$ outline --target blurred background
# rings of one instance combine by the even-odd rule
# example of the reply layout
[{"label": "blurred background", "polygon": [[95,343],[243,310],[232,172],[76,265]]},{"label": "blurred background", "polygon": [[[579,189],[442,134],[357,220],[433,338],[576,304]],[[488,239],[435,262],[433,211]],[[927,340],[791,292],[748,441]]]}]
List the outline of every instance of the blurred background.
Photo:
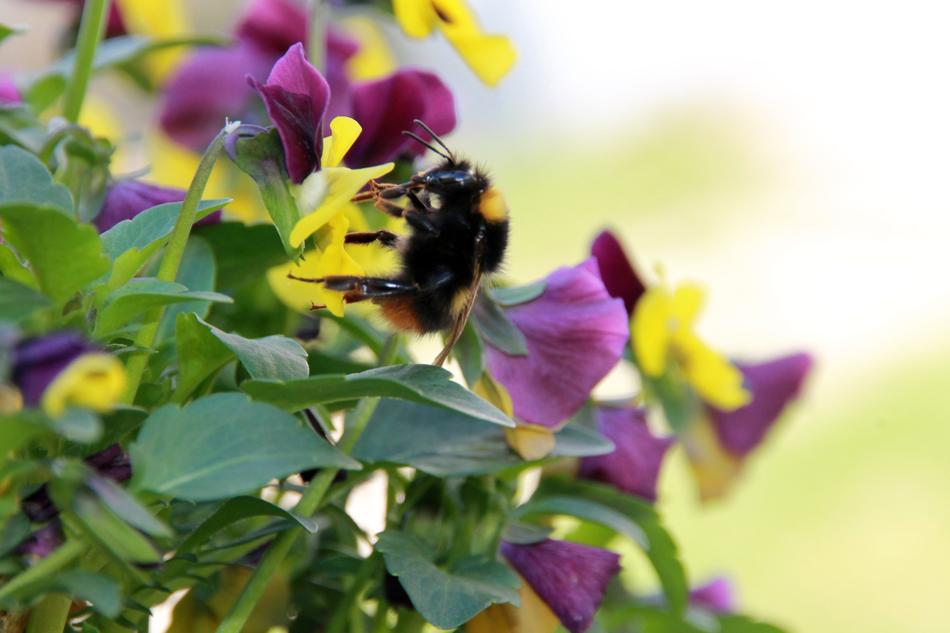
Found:
[{"label": "blurred background", "polygon": [[[950,47],[945,31],[950,11],[942,3],[884,0],[874,3],[837,0],[767,3],[745,0],[647,2],[519,0],[471,0],[485,28],[512,37],[521,55],[513,72],[495,90],[481,86],[443,40],[408,41],[392,28],[385,30],[398,58],[436,69],[457,95],[461,126],[448,142],[488,167],[509,198],[514,220],[507,274],[522,283],[587,257],[589,240],[602,226],[616,228],[645,274],[661,261],[670,281],[697,280],[708,286],[710,300],[700,328],[710,342],[739,358],[755,359],[804,348],[817,355],[817,367],[804,398],[747,466],[746,476],[725,501],[703,507],[695,497],[682,454],[664,467],[660,503],[695,581],[723,572],[737,582],[741,609],[804,633],[934,633],[948,631],[945,603],[950,580],[950,286],[941,275],[950,268],[950,222],[946,192],[950,134],[950,96],[946,68]],[[0,0],[0,21],[30,24],[31,33],[8,41],[0,51],[0,69],[39,68],[55,57],[56,42],[69,19],[63,5],[32,0]],[[196,32],[226,32],[239,11],[240,0],[187,2]],[[142,128],[145,103],[115,100],[116,86],[97,80],[95,93],[111,106],[133,142]]]}]

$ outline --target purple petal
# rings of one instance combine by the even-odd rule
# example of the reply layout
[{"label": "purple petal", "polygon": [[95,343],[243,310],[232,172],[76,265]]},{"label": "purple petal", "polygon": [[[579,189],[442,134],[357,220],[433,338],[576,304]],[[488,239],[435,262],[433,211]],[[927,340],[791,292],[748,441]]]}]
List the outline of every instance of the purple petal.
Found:
[{"label": "purple petal", "polygon": [[16,548],[16,553],[38,559],[42,559],[49,555],[62,544],[63,538],[58,520],[46,525],[32,534]]},{"label": "purple petal", "polygon": [[717,577],[704,584],[691,589],[689,596],[689,601],[691,605],[703,608],[716,613],[733,613],[736,609],[735,589],[730,580],[724,577]]},{"label": "purple petal", "polygon": [[759,445],[788,404],[797,397],[813,364],[812,357],[805,353],[798,353],[761,363],[736,363],[737,367],[743,372],[747,389],[752,393],[752,401],[747,405],[734,411],[726,412],[710,407],[706,408],[722,447],[734,455],[745,456]]},{"label": "purple petal", "polygon": [[592,389],[616,364],[621,357],[629,335],[627,316],[622,301],[610,297],[598,275],[595,262],[592,258],[579,266],[559,268],[547,277],[545,290],[536,300],[509,308],[506,313],[526,338],[528,356],[511,356],[486,344],[486,355],[489,371],[508,391],[512,398],[516,417],[524,421],[549,427],[555,427],[576,412],[586,401]]},{"label": "purple petal", "polygon": [[132,473],[129,455],[123,450],[120,444],[116,443],[86,458],[85,462],[92,467],[101,475],[118,482],[123,482],[129,479]]},{"label": "purple petal", "polygon": [[620,571],[619,556],[607,550],[565,541],[547,539],[538,543],[523,545],[502,541],[501,553],[541,599],[550,607],[565,628],[572,633],[581,633],[590,627],[594,614],[602,601],[608,582]]},{"label": "purple petal", "polygon": [[413,69],[404,69],[378,80],[359,84],[353,87],[351,100],[353,116],[363,126],[363,132],[346,157],[347,164],[356,168],[383,163],[405,155],[421,155],[426,149],[401,133],[414,128],[413,119],[419,119],[425,122],[439,135],[447,134],[455,128],[456,122],[454,98],[447,86],[434,73]]},{"label": "purple petal", "polygon": [[628,314],[632,314],[634,306],[645,291],[645,286],[635,271],[621,244],[612,232],[605,230],[596,237],[591,246],[591,254],[596,258],[602,279],[609,294],[614,297],[623,298]]},{"label": "purple petal", "polygon": [[235,34],[238,39],[256,47],[262,52],[276,59],[297,42],[307,42],[307,31],[308,17],[302,5],[290,0],[254,0],[242,15],[235,29]]},{"label": "purple petal", "polygon": [[60,332],[20,342],[14,349],[12,367],[12,380],[21,392],[25,406],[37,407],[45,389],[61,371],[81,354],[99,350],[96,346],[76,334],[69,332]]},{"label": "purple petal", "polygon": [[673,443],[674,439],[654,436],[648,428],[645,408],[608,408],[604,407],[597,410],[597,428],[616,445],[616,449],[611,454],[582,458],[578,475],[584,478],[606,482],[628,493],[642,497],[650,501],[656,501],[656,488],[659,471],[666,452]]},{"label": "purple petal", "polygon": [[156,205],[171,202],[182,202],[185,197],[185,191],[180,189],[165,187],[134,180],[121,180],[115,182],[109,187],[102,208],[93,222],[101,233],[105,231],[122,221],[133,218],[143,211]]},{"label": "purple petal", "polygon": [[17,104],[21,102],[22,98],[11,75],[7,73],[0,72],[0,104]]},{"label": "purple petal", "polygon": [[105,32],[105,38],[112,38],[129,34],[128,33],[121,11],[116,0],[112,0],[110,3]]},{"label": "purple petal", "polygon": [[269,116],[277,128],[284,148],[288,173],[294,182],[299,183],[320,166],[320,156],[322,152],[323,119],[327,110],[330,93],[329,85],[322,75],[306,59],[302,44],[294,44],[275,64],[264,85],[252,80],[252,84],[262,97]]},{"label": "purple petal", "polygon": [[203,151],[225,123],[226,118],[247,121],[245,116],[253,94],[245,79],[249,75],[259,79],[265,77],[274,59],[250,45],[240,45],[230,48],[205,48],[199,50],[180,66],[165,86],[160,116],[160,124],[165,133],[177,143],[195,151]]}]

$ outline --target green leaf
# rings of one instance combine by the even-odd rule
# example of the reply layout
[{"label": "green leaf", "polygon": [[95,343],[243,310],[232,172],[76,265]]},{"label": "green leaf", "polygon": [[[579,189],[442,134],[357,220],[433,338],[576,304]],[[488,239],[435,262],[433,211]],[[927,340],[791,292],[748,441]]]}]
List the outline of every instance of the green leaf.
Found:
[{"label": "green leaf", "polygon": [[64,91],[67,83],[66,77],[59,74],[52,74],[43,76],[32,82],[24,92],[23,97],[24,99],[36,113],[41,113],[54,104]]},{"label": "green leaf", "polygon": [[485,342],[511,356],[526,356],[528,353],[526,340],[521,332],[507,316],[498,304],[488,297],[486,293],[480,293],[472,313],[472,321],[477,331]]},{"label": "green leaf", "polygon": [[[353,450],[353,457],[365,462],[407,465],[439,477],[488,474],[525,464],[508,446],[503,431],[498,425],[458,412],[398,400],[382,400]],[[573,426],[569,425],[556,434],[556,446],[551,456],[572,455],[592,455],[608,453],[614,448],[607,440],[595,441],[584,430],[579,435]],[[584,447],[589,448],[591,452],[583,452]]]},{"label": "green leaf", "polygon": [[99,499],[87,493],[81,492],[76,494],[73,503],[74,514],[90,537],[94,538],[100,545],[122,560],[143,563],[156,563],[162,558],[149,541],[137,531],[123,521],[103,504]]},{"label": "green leaf", "polygon": [[71,407],[50,422],[50,428],[59,435],[71,441],[84,444],[90,444],[99,440],[102,434],[102,424],[98,415],[90,409]]},{"label": "green leaf", "polygon": [[133,319],[155,308],[172,303],[192,302],[196,300],[227,303],[232,302],[231,298],[218,293],[199,291],[189,291],[188,288],[178,283],[163,281],[152,278],[138,278],[130,281],[105,297],[103,301],[103,306],[96,318],[95,335],[101,337],[108,333],[115,331]]},{"label": "green leaf", "polygon": [[[191,236],[188,240],[181,264],[175,281],[194,291],[206,291],[210,292],[215,290],[216,268],[213,252],[206,241],[197,236]],[[158,341],[164,341],[173,337],[176,325],[177,315],[181,313],[193,313],[202,318],[206,317],[211,308],[211,301],[194,301],[170,305],[164,312],[159,330]]]},{"label": "green leaf", "polygon": [[0,528],[0,557],[3,557],[30,535],[31,531],[30,520],[23,514],[17,514],[5,520]]},{"label": "green leaf", "polygon": [[286,253],[291,256],[296,254],[301,250],[290,245],[290,234],[300,217],[295,198],[288,185],[289,179],[286,171],[283,148],[276,129],[272,129],[252,136],[238,136],[233,144],[234,152],[229,152],[237,166],[254,180],[258,187],[265,205],[279,234]]},{"label": "green leaf", "polygon": [[64,186],[53,181],[51,175],[43,163],[31,153],[17,146],[9,145],[0,148],[0,199],[4,204],[21,203],[54,208],[66,214],[73,214],[73,203],[69,190]]},{"label": "green leaf", "polygon": [[[161,204],[146,210],[131,219],[120,222],[102,234],[103,247],[110,260],[113,260],[113,268],[109,283],[109,289],[117,288],[132,278],[153,255],[167,243],[179,215],[182,202]],[[231,199],[201,200],[197,210],[195,221],[202,219],[229,203]]]},{"label": "green leaf", "polygon": [[0,217],[3,221],[5,237],[31,265],[41,290],[58,305],[62,305],[86,285],[103,275],[108,269],[108,260],[102,253],[99,237],[93,226],[80,224],[60,211],[51,207],[37,206],[25,204],[1,204]]},{"label": "green leaf", "polygon": [[537,298],[543,293],[548,283],[544,280],[540,280],[523,286],[513,287],[498,287],[492,288],[489,292],[492,299],[498,304],[505,307],[509,307],[531,301]]},{"label": "green leaf", "polygon": [[235,356],[241,362],[252,378],[281,380],[306,377],[309,373],[306,350],[292,339],[277,334],[259,339],[249,339],[223,331],[207,323],[194,314],[181,314],[176,325],[176,344],[179,362],[179,380],[176,389],[175,401],[181,402],[202,382]]},{"label": "green leaf", "polygon": [[0,23],[0,44],[8,38],[8,37],[26,32],[28,29],[24,25]]},{"label": "green leaf", "polygon": [[545,482],[530,502],[516,509],[513,515],[517,518],[540,514],[560,514],[572,516],[604,525],[628,537],[639,545],[645,552],[656,572],[669,604],[677,611],[685,610],[688,600],[688,581],[674,541],[661,522],[660,518],[653,506],[646,502],[601,484],[580,481],[568,482],[552,479]]},{"label": "green leaf", "polygon": [[262,499],[258,497],[246,496],[240,496],[229,500],[224,503],[194,531],[178,549],[178,553],[193,552],[220,530],[246,518],[261,516],[271,516],[285,519],[296,524],[312,534],[317,533],[318,525],[315,519],[301,516]]},{"label": "green leaf", "polygon": [[642,370],[640,374],[644,389],[650,397],[655,398],[660,404],[670,428],[677,434],[681,434],[688,430],[696,419],[700,408],[700,403],[697,397],[685,380],[678,375],[673,367],[657,378],[648,377]]},{"label": "green leaf", "polygon": [[218,267],[218,287],[226,291],[243,286],[263,276],[269,268],[286,262],[286,256],[277,233],[270,226],[264,225],[248,226],[242,223],[222,222],[212,226],[201,227],[201,237],[207,241],[213,250]]},{"label": "green leaf", "polygon": [[616,630],[620,627],[625,630],[632,625],[636,631],[644,633],[783,633],[782,629],[773,625],[756,621],[746,616],[737,614],[721,615],[712,614],[707,611],[691,608],[684,614],[673,613],[656,606],[632,605],[625,607],[612,609],[600,616],[608,630]]},{"label": "green leaf", "polygon": [[461,561],[448,571],[434,565],[431,547],[415,536],[391,530],[379,535],[375,548],[383,554],[388,572],[397,577],[417,610],[428,622],[441,629],[455,629],[492,604],[508,603],[519,605],[518,589],[521,584],[516,574],[506,566],[494,560],[482,559],[469,559]]},{"label": "green leaf", "polygon": [[119,615],[122,605],[122,598],[119,586],[113,579],[107,576],[93,572],[80,570],[69,570],[57,573],[49,588],[59,590],[81,600],[89,601],[93,609],[106,617],[113,618]]},{"label": "green leaf", "polygon": [[50,303],[47,298],[35,290],[5,277],[0,277],[0,321],[18,322],[27,318],[39,310],[49,307]]},{"label": "green leaf", "polygon": [[19,258],[10,247],[5,244],[0,243],[0,276],[8,278],[10,280],[18,282],[22,285],[32,288],[37,288],[37,283],[32,273],[26,265],[21,262]]},{"label": "green leaf", "polygon": [[87,479],[86,484],[103,503],[108,507],[119,517],[131,525],[152,536],[159,537],[169,537],[173,535],[169,527],[159,520],[146,508],[124,489],[113,480],[94,474]]},{"label": "green leaf", "polygon": [[241,494],[265,485],[268,481],[310,468],[329,467],[359,469],[359,464],[335,449],[310,429],[303,427],[295,417],[269,405],[252,402],[240,393],[221,393],[199,399],[182,408],[169,404],[157,410],[146,420],[131,451],[136,484],[138,488],[193,501],[211,500]]},{"label": "green leaf", "polygon": [[444,369],[428,365],[395,365],[348,375],[324,375],[283,382],[257,380],[247,381],[240,386],[256,400],[272,403],[287,410],[296,411],[316,404],[346,401],[371,396],[402,399],[436,406],[499,425],[513,427],[514,423],[500,410],[451,380],[452,374]]},{"label": "green leaf", "polygon": [[470,320],[465,326],[461,335],[453,348],[452,353],[459,364],[464,378],[468,385],[474,385],[482,375],[484,368],[483,350],[481,340],[475,332],[473,324]]}]

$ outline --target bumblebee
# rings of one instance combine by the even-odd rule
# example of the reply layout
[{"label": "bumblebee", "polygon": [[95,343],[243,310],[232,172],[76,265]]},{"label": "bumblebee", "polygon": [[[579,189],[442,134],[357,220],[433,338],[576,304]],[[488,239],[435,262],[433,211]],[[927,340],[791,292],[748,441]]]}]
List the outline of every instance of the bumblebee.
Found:
[{"label": "bumblebee", "polygon": [[[399,251],[401,263],[399,271],[391,277],[329,276],[322,278],[290,278],[324,284],[326,289],[342,292],[347,303],[369,300],[381,307],[382,315],[397,329],[421,334],[447,331],[447,344],[432,364],[441,365],[462,333],[476,300],[482,278],[499,270],[507,247],[509,231],[508,209],[503,197],[485,173],[466,160],[460,160],[424,122],[414,120],[431,138],[431,143],[412,131],[402,132],[442,158],[439,164],[401,184],[370,182],[370,189],[353,198],[354,202],[371,201],[380,211],[405,220],[410,230],[407,235],[399,236],[389,231],[347,233],[346,244],[370,244],[376,242]],[[408,202],[404,207],[398,203],[403,197]]]}]

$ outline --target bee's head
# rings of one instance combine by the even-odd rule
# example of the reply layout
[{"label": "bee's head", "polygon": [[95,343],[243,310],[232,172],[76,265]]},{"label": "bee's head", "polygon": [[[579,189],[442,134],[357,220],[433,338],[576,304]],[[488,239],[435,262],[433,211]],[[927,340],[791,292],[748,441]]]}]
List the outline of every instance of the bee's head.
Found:
[{"label": "bee's head", "polygon": [[456,162],[452,160],[447,160],[441,165],[419,175],[414,180],[419,183],[429,192],[444,197],[453,197],[464,194],[469,194],[473,197],[484,191],[488,186],[487,179],[481,174],[464,161]]}]

